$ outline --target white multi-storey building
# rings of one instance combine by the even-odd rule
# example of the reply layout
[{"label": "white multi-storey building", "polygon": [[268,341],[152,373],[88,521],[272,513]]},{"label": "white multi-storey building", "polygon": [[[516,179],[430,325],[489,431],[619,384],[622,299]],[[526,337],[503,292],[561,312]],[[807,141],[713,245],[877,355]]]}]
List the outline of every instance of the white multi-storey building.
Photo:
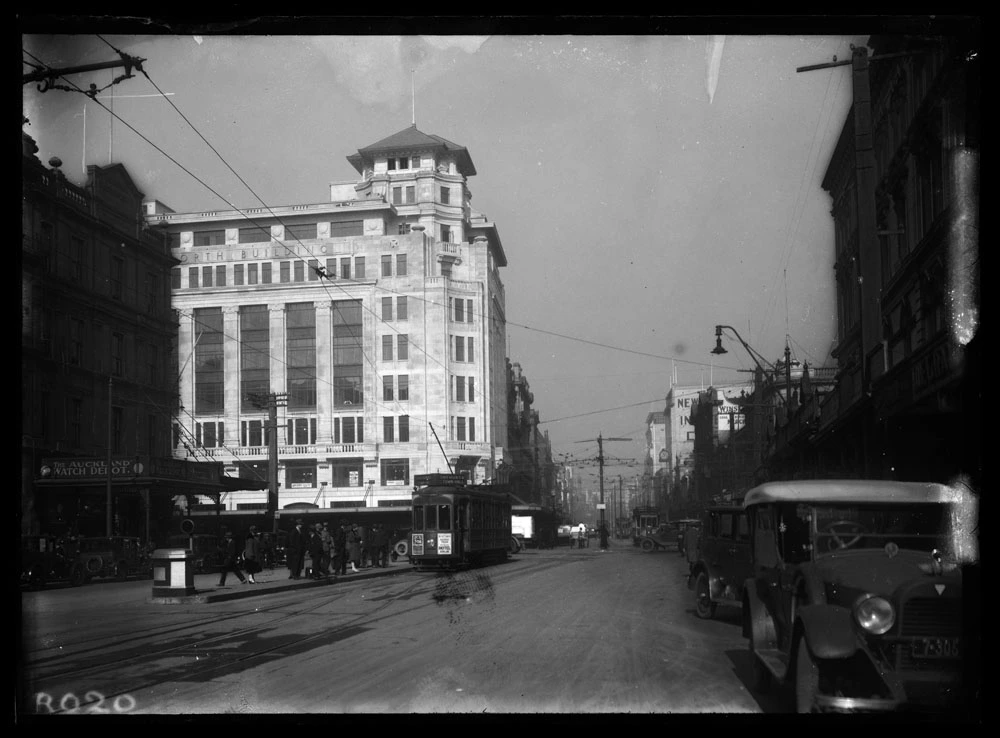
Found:
[{"label": "white multi-storey building", "polygon": [[[146,202],[146,222],[169,232],[179,266],[173,270],[171,298],[179,323],[177,359],[180,403],[174,430],[174,456],[222,460],[232,475],[268,478],[268,402],[277,399],[279,509],[301,502],[342,509],[407,506],[415,474],[455,471],[476,482],[489,478],[503,457],[507,434],[505,298],[499,271],[507,262],[495,224],[471,208],[467,178],[477,173],[466,148],[410,127],[346,157],[360,174],[360,181],[329,184],[330,202],[180,214],[155,201]],[[226,509],[263,509],[267,492],[232,493]]]}]

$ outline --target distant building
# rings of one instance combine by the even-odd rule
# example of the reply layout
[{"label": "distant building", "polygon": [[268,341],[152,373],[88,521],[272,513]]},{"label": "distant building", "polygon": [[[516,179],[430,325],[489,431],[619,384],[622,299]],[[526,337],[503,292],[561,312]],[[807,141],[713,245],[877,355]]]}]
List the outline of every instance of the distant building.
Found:
[{"label": "distant building", "polygon": [[[508,263],[495,225],[472,208],[468,179],[477,173],[466,148],[411,126],[347,156],[359,175],[358,181],[332,183],[327,202],[186,213],[158,212],[146,216],[150,225],[169,234],[178,266],[172,271],[171,292],[179,323],[177,363],[181,409],[174,429],[173,450],[178,459],[202,453],[222,462],[233,476],[269,477],[268,402],[278,402],[278,461],[279,507],[310,505],[343,510],[409,506],[415,474],[454,471],[477,483],[492,477],[507,453],[507,371],[505,347],[505,293],[499,270]],[[268,503],[264,492],[239,491],[228,497],[227,510],[259,510]]]}]

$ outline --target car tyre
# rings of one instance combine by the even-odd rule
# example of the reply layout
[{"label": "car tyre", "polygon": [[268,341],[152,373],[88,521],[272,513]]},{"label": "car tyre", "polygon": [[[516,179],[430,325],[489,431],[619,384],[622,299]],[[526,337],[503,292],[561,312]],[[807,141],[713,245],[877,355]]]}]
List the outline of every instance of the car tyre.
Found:
[{"label": "car tyre", "polygon": [[404,540],[400,540],[394,545],[393,553],[400,557],[404,557],[408,555],[409,551],[409,546],[408,541]]},{"label": "car tyre", "polygon": [[819,668],[807,645],[804,638],[800,638],[796,650],[796,658],[794,680],[795,691],[796,713],[810,713],[816,711],[816,697],[819,691]]},{"label": "car tyre", "polygon": [[696,601],[696,613],[700,619],[710,619],[714,618],[717,606],[717,603],[711,601],[709,580],[706,572],[701,572],[698,576],[695,587]]},{"label": "car tyre", "polygon": [[655,547],[655,543],[648,539],[644,539],[641,543],[640,547],[641,547],[642,551],[647,552],[647,553],[653,551]]}]

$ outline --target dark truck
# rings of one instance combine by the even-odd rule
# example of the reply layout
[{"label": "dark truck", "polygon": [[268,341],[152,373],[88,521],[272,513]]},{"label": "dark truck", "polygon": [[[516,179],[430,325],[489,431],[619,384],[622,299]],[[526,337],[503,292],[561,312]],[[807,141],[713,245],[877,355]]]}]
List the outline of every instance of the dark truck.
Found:
[{"label": "dark truck", "polygon": [[741,506],[712,506],[706,509],[696,556],[689,559],[688,587],[695,591],[695,609],[697,616],[706,619],[714,618],[718,605],[737,607],[742,605],[744,583],[751,573],[750,533],[746,516]]}]

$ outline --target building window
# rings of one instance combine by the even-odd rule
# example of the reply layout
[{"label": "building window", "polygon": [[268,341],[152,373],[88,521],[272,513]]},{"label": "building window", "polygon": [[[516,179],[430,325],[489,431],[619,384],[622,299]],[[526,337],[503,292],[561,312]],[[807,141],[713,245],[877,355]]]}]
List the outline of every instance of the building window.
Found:
[{"label": "building window", "polygon": [[264,284],[272,284],[272,266],[271,262],[266,262],[261,264],[261,282]]},{"label": "building window", "polygon": [[407,273],[407,255],[404,253],[398,253],[396,256],[396,277],[405,276]]},{"label": "building window", "polygon": [[468,402],[475,402],[474,387],[474,377],[468,377]]},{"label": "building window", "polygon": [[355,268],[355,279],[360,280],[364,280],[366,275],[365,264],[365,257],[361,256],[357,256],[354,260]]},{"label": "building window", "polygon": [[315,239],[317,236],[317,223],[311,223],[309,224],[302,224],[290,225],[285,227],[285,240]]},{"label": "building window", "polygon": [[304,273],[304,263],[300,260],[294,262],[293,273],[293,278],[294,282],[302,282],[305,280]]},{"label": "building window", "polygon": [[398,401],[408,401],[408,375],[398,375]]},{"label": "building window", "polygon": [[390,416],[385,416],[383,419],[383,442],[388,443],[394,443],[394,417]]},{"label": "building window", "polygon": [[147,381],[149,385],[155,386],[158,381],[159,353],[157,344],[149,344],[146,351],[147,367]]},{"label": "building window", "polygon": [[455,353],[454,360],[457,362],[465,362],[465,342],[463,336],[455,336]]},{"label": "building window", "polygon": [[392,187],[392,203],[396,205],[402,204],[402,187]]},{"label": "building window", "polygon": [[112,451],[115,453],[122,453],[123,449],[124,419],[124,410],[120,407],[113,407],[111,420],[112,424]]},{"label": "building window", "polygon": [[391,255],[381,255],[381,273],[382,277],[392,277],[392,259]]},{"label": "building window", "polygon": [[465,378],[460,376],[453,376],[454,396],[455,401],[464,402],[465,400]]},{"label": "building window", "polygon": [[383,375],[383,401],[393,401],[393,376],[389,375]]},{"label": "building window", "polygon": [[397,314],[397,320],[402,321],[407,320],[408,314],[407,296],[401,296],[396,298]]},{"label": "building window", "polygon": [[116,332],[112,333],[111,349],[112,369],[113,376],[118,377],[123,377],[125,369],[124,364],[124,334]]},{"label": "building window", "polygon": [[310,259],[308,262],[309,269],[308,280],[311,281],[315,281],[319,280],[319,261],[315,259]]},{"label": "building window", "polygon": [[286,363],[288,403],[288,409],[311,409],[316,407],[316,357],[315,306],[311,303],[294,303],[286,305]]},{"label": "building window", "polygon": [[315,444],[317,423],[315,418],[290,418],[287,422],[287,432],[286,436],[287,442],[291,445],[306,445]]},{"label": "building window", "polygon": [[406,204],[411,204],[415,203],[415,186],[405,186],[405,198]]},{"label": "building window", "polygon": [[279,262],[279,277],[280,283],[290,283],[290,262],[286,261],[281,261],[283,262]]},{"label": "building window", "polygon": [[476,441],[475,432],[475,419],[470,417],[468,420],[468,439],[471,443]]},{"label": "building window", "polygon": [[409,442],[409,415],[401,415],[398,420],[398,441],[402,443]]},{"label": "building window", "polygon": [[408,336],[404,334],[397,335],[397,359],[401,361],[408,360]]},{"label": "building window", "polygon": [[213,287],[213,270],[211,266],[206,266],[202,268],[202,287]]},{"label": "building window", "polygon": [[234,264],[234,286],[240,286],[244,285],[244,274],[245,268],[244,264]]},{"label": "building window", "polygon": [[292,489],[313,488],[317,487],[316,478],[316,462],[288,461],[286,464],[286,483],[287,487]]},{"label": "building window", "polygon": [[394,171],[396,170],[396,158],[392,157],[387,159],[387,170]]},{"label": "building window", "polygon": [[363,365],[365,359],[362,326],[362,304],[360,300],[347,300],[332,302],[334,398],[335,407],[363,404]]},{"label": "building window", "polygon": [[334,417],[334,442],[347,444],[352,443],[364,443],[363,424],[363,417],[342,416]]},{"label": "building window", "polygon": [[112,257],[110,265],[110,295],[113,299],[122,300],[124,269],[124,260],[116,257]]},{"label": "building window", "polygon": [[384,335],[382,338],[382,361],[393,361],[393,344],[391,335]]},{"label": "building window", "polygon": [[398,224],[397,231],[398,235],[405,235],[411,233],[411,224],[406,222]]},{"label": "building window", "polygon": [[83,403],[81,399],[73,398],[69,400],[69,441],[72,447],[77,449],[81,447],[82,427]]},{"label": "building window", "polygon": [[451,227],[447,225],[442,224],[440,227],[440,241],[450,243],[451,241]]},{"label": "building window", "polygon": [[258,264],[252,263],[247,265],[247,283],[250,285],[256,285],[258,282]]},{"label": "building window", "polygon": [[441,201],[442,204],[450,204],[450,188],[446,187],[440,187]]},{"label": "building window", "polygon": [[222,412],[224,408],[224,350],[223,317],[221,308],[196,308],[194,312],[194,328],[196,339],[194,348],[195,356],[195,412],[205,414]]},{"label": "building window", "polygon": [[215,280],[216,286],[222,287],[226,286],[226,265],[217,265],[215,272]]},{"label": "building window", "polygon": [[70,263],[70,275],[77,283],[81,283],[84,278],[84,265],[87,261],[87,252],[86,243],[83,239],[73,236],[70,240],[70,251],[69,255]]},{"label": "building window", "polygon": [[419,156],[412,156],[410,162],[410,168],[415,169],[419,169],[421,161]]},{"label": "building window", "polygon": [[73,318],[70,322],[70,350],[68,358],[69,363],[75,365],[81,365],[82,363],[84,340],[84,324],[82,320]]},{"label": "building window", "polygon": [[332,477],[331,483],[333,487],[358,487],[362,486],[363,465],[363,458],[347,458],[334,460],[330,462]]},{"label": "building window", "polygon": [[456,417],[456,440],[461,441],[466,441],[466,418],[462,417]]},{"label": "building window", "polygon": [[195,231],[193,234],[193,246],[197,247],[204,246],[216,246],[225,244],[225,230],[209,230],[207,231]]},{"label": "building window", "polygon": [[189,288],[199,288],[199,267],[188,267],[188,274]]},{"label": "building window", "polygon": [[269,373],[270,358],[269,333],[269,312],[266,305],[248,305],[239,307],[240,353],[240,407],[243,412],[253,412],[262,409],[261,404],[270,390]]},{"label": "building window", "polygon": [[392,321],[393,318],[392,297],[385,297],[381,299],[382,313],[382,321]]},{"label": "building window", "polygon": [[467,361],[471,363],[474,361],[474,337],[467,337]]},{"label": "building window", "polygon": [[342,258],[340,264],[341,262],[341,278],[347,280],[351,279],[351,262],[350,258]]},{"label": "building window", "polygon": [[330,223],[330,238],[363,236],[363,220],[353,220],[351,221],[335,221]]},{"label": "building window", "polygon": [[247,243],[268,243],[271,239],[270,227],[249,227],[239,229],[238,242],[242,244]]},{"label": "building window", "polygon": [[264,445],[263,436],[263,421],[259,420],[241,421],[241,445],[248,447],[260,447]]},{"label": "building window", "polygon": [[409,459],[380,459],[381,482],[382,486],[408,486],[410,482],[409,465]]},{"label": "building window", "polygon": [[326,277],[331,280],[336,278],[336,258],[327,258],[325,261],[325,267]]},{"label": "building window", "polygon": [[171,289],[181,289],[181,269],[178,267],[174,267],[170,269]]},{"label": "building window", "polygon": [[464,312],[465,302],[463,299],[454,299],[454,318],[455,322],[465,322]]}]

